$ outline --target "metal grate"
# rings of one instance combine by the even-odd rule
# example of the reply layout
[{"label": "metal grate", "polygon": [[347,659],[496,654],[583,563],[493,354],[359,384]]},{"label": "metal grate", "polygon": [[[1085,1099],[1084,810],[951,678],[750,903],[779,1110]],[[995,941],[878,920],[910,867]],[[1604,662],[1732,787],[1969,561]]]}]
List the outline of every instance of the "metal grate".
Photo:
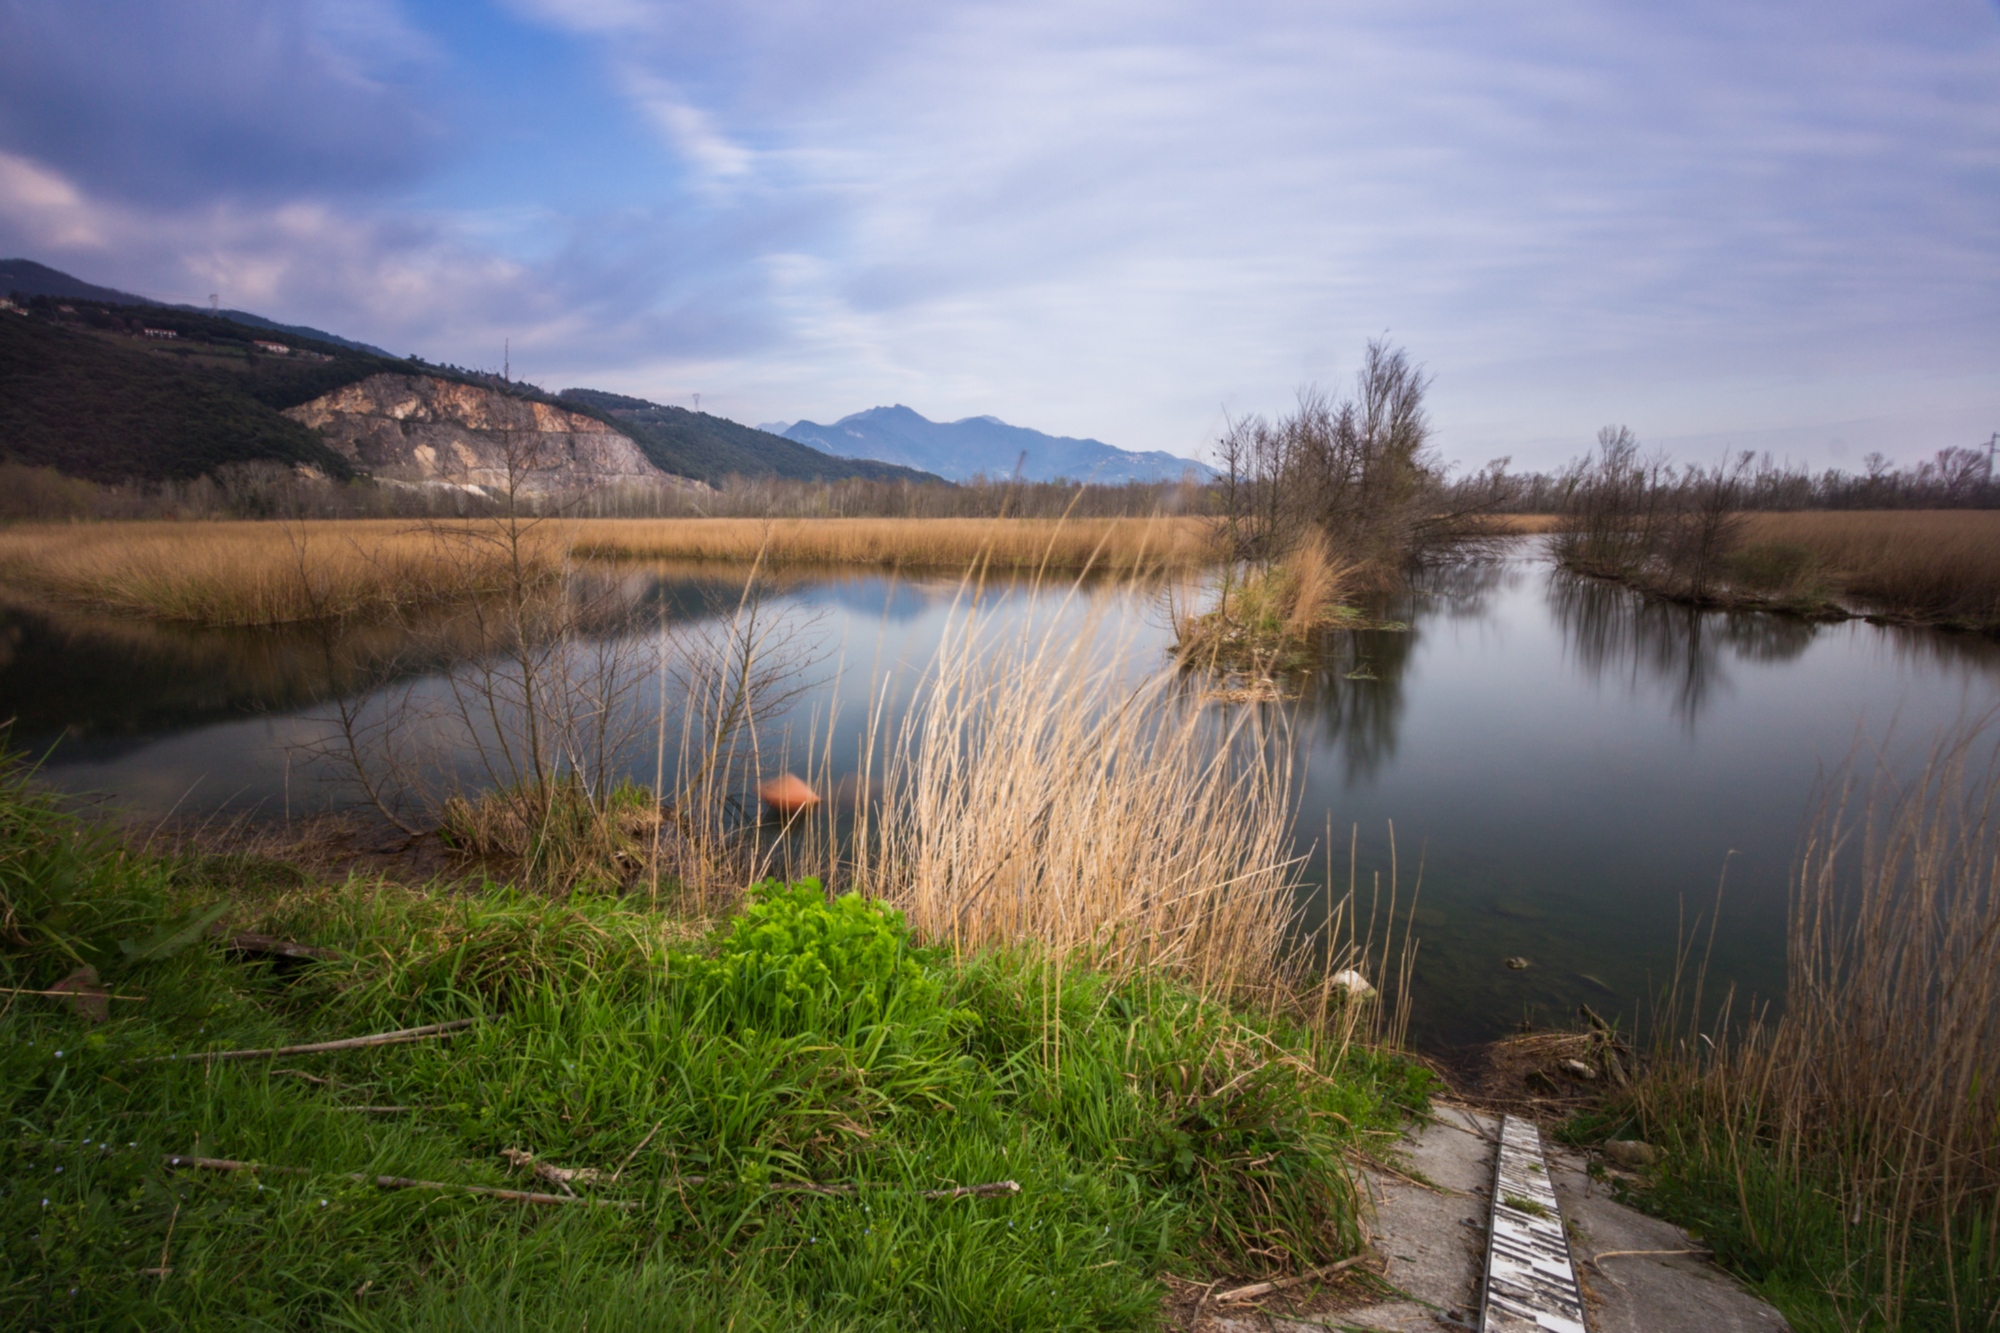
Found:
[{"label": "metal grate", "polygon": [[1480,1322],[1481,1333],[1588,1333],[1583,1306],[1553,1185],[1544,1159],[1539,1132],[1531,1122],[1510,1116],[1503,1118],[1493,1187],[1487,1263]]}]

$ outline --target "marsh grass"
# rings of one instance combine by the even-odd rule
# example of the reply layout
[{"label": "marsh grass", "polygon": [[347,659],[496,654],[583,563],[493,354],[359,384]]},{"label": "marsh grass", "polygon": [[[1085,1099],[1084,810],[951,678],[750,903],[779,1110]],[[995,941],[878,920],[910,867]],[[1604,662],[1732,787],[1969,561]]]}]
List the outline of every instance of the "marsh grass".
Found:
[{"label": "marsh grass", "polygon": [[[1268,564],[1227,570],[1211,588],[1188,597],[1174,610],[1175,654],[1184,666],[1266,675],[1304,669],[1320,661],[1324,633],[1331,629],[1380,627],[1354,603],[1363,595],[1385,591],[1381,566],[1339,559],[1322,540],[1310,537],[1281,559]],[[1192,609],[1204,600],[1207,609]]]},{"label": "marsh grass", "polygon": [[580,556],[609,559],[689,560],[746,563],[760,558],[770,565],[827,565],[959,572],[977,566],[994,571],[1127,573],[1200,567],[1214,561],[1218,554],[1209,524],[1189,518],[946,519],[725,519],[593,520],[578,523],[573,548]]},{"label": "marsh grass", "polygon": [[1803,553],[1809,564],[1801,576],[1818,579],[1865,608],[1916,621],[1984,628],[2000,625],[2000,511],[1985,510],[1765,512],[1744,517],[1745,545]]},{"label": "marsh grass", "polygon": [[527,555],[538,573],[553,579],[567,560],[662,560],[772,566],[834,566],[962,572],[975,566],[996,571],[1117,574],[1202,567],[1216,557],[1210,529],[1194,519],[749,519],[591,520],[502,514],[496,518],[434,521],[356,520],[19,524],[0,529],[0,585],[60,602],[149,618],[214,626],[276,625],[413,612],[476,600],[502,589],[514,574],[488,536],[510,525],[535,530]]},{"label": "marsh grass", "polygon": [[1218,712],[1179,688],[1170,668],[1130,674],[1115,636],[1099,633],[1099,611],[1079,584],[1069,606],[1006,628],[1003,619],[969,602],[948,630],[900,725],[876,744],[866,779],[880,780],[882,795],[855,838],[856,882],[906,912],[917,935],[964,952],[1030,945],[1124,975],[1144,966],[1168,968],[1207,994],[1276,985],[1294,912],[1296,874],[1290,847],[1289,749],[1254,711]]},{"label": "marsh grass", "polygon": [[[471,559],[451,534],[480,528],[479,522],[420,525],[393,521],[309,521],[17,525],[0,530],[0,582],[57,601],[157,619],[215,626],[280,625],[432,608],[485,595],[501,588],[511,571],[495,558]],[[547,572],[556,548],[539,544],[532,555],[538,570]]]},{"label": "marsh grass", "polygon": [[[1162,1274],[1282,1274],[1354,1252],[1361,1242],[1345,1161],[1424,1099],[1423,1075],[1364,1049],[1320,1044],[1293,1022],[1235,1009],[1157,974],[1067,968],[1054,986],[1047,960],[1021,950],[962,955],[913,943],[883,907],[769,887],[745,916],[709,929],[605,897],[433,892],[356,881],[332,885],[235,878],[230,921],[338,951],[337,960],[286,969],[238,960],[199,940],[147,960],[119,949],[119,938],[175,926],[219,894],[200,867],[133,854],[59,815],[11,761],[0,781],[0,859],[11,916],[0,968],[10,986],[40,986],[90,958],[118,994],[144,995],[93,1027],[58,1001],[0,1000],[1,1321],[40,1328],[285,1325],[360,1328],[1141,1328],[1155,1321]],[[345,1179],[349,1171],[511,1187],[537,1186],[501,1150],[602,1174],[580,1191],[636,1208],[539,1207],[457,1194],[382,1191]],[[141,1057],[312,1040],[475,1015],[481,1023],[448,1039],[269,1062],[138,1061]],[[305,1169],[308,1174],[169,1172],[161,1158],[180,1151]],[[923,1200],[920,1188],[1018,1180],[1014,1197]],[[771,1190],[784,1181],[855,1186],[834,1196]]]},{"label": "marsh grass", "polygon": [[1667,1152],[1653,1199],[1671,1215],[1699,1225],[1718,1254],[1824,1327],[1967,1331],[2000,1328],[2000,905],[2000,775],[1989,727],[1977,727],[1939,745],[1913,782],[1841,783],[1804,842],[1791,905],[1788,982],[1783,1009],[1732,1031],[1726,1004],[1711,1033],[1689,1031],[1702,1006],[1699,988],[1669,998],[1662,1045],[1627,1109]]}]

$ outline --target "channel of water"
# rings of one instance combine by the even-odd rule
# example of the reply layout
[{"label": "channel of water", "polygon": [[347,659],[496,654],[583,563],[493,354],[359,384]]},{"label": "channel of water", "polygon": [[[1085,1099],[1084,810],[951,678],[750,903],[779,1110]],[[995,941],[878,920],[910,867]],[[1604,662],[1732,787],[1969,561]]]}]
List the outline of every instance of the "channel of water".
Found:
[{"label": "channel of water", "polygon": [[[2000,644],[1972,635],[1686,610],[1558,574],[1530,539],[1491,562],[1438,570],[1384,613],[1409,628],[1344,634],[1294,707],[1291,732],[1303,760],[1297,839],[1311,886],[1386,883],[1393,861],[1403,902],[1420,882],[1414,1042],[1433,1049],[1495,1037],[1523,1021],[1560,1022],[1580,1004],[1629,1016],[1671,973],[1677,942],[1721,903],[1708,974],[1748,997],[1781,992],[1787,875],[1822,779],[1860,746],[1908,765],[1940,734],[2000,706]],[[325,735],[328,700],[355,686],[329,670],[308,633],[200,630],[0,606],[0,718],[14,717],[14,742],[45,754],[43,777],[144,818],[245,812],[273,819],[352,801],[352,793],[299,761],[300,749]],[[817,663],[814,688],[792,708],[795,736],[833,724],[836,769],[856,755],[868,701],[885,680],[900,700],[962,606],[957,583],[849,574],[785,578],[774,600]],[[1041,616],[1112,633],[1134,674],[1162,667],[1169,637],[1159,588],[1131,586],[1087,592],[1000,584],[986,594],[1002,615]],[[729,600],[726,573],[621,569],[626,621],[603,632],[646,634],[663,614],[686,622]],[[650,781],[651,743],[630,764]]]}]

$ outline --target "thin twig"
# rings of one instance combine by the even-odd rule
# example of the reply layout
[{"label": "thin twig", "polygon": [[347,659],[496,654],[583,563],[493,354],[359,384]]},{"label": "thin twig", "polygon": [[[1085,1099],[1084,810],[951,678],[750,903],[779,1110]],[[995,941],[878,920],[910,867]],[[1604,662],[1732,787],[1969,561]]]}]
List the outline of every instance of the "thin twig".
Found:
[{"label": "thin twig", "polygon": [[[771,1182],[765,1187],[773,1192],[810,1194],[828,1196],[852,1195],[864,1189],[880,1189],[901,1193],[914,1193],[919,1197],[930,1199],[946,1199],[962,1197],[995,1197],[1019,1193],[1022,1187],[1015,1180],[1004,1181],[930,1190],[912,1191],[876,1182],[842,1183],[795,1182]],[[673,1178],[672,1183],[678,1186],[737,1183],[726,1181],[713,1181],[707,1176],[683,1176]]]},{"label": "thin twig", "polygon": [[[630,1211],[638,1206],[636,1202],[592,1199],[465,1184],[428,1181],[411,1178],[387,1176],[371,1176],[360,1173],[335,1173],[336,1177],[389,1189],[422,1189],[463,1192],[488,1197],[538,1204],[563,1204],[584,1203]],[[258,1171],[291,1175],[312,1175],[308,1168],[266,1165],[232,1160],[169,1154],[164,1160],[170,1166],[222,1171]]]},{"label": "thin twig", "polygon": [[609,1183],[616,1183],[623,1171],[654,1136],[664,1122],[663,1118],[656,1123],[648,1133],[613,1173],[609,1179]]},{"label": "thin twig", "polygon": [[172,1234],[177,1221],[179,1204],[176,1202],[163,1243],[159,1265],[155,1271],[162,1280],[170,1274],[169,1255]]},{"label": "thin twig", "polygon": [[1706,1256],[1712,1252],[1702,1249],[1635,1249],[1607,1251],[1591,1257],[1590,1262],[1594,1264],[1603,1259],[1613,1257],[1638,1256]]},{"label": "thin twig", "polygon": [[480,1020],[467,1018],[443,1023],[334,1041],[273,1048],[247,1049],[146,1057],[135,1062],[238,1060],[327,1052],[402,1043],[444,1034],[468,1027]]},{"label": "thin twig", "polygon": [[1214,1298],[1218,1304],[1252,1299],[1339,1273],[1360,1263],[1369,1256],[1364,1253],[1293,1277],[1251,1284],[1218,1295]]},{"label": "thin twig", "polygon": [[1350,1150],[1347,1155],[1351,1159],[1359,1162],[1369,1169],[1378,1170],[1434,1193],[1451,1196],[1465,1196],[1468,1192],[1443,1186],[1423,1180],[1369,1154],[1356,1150]]},{"label": "thin twig", "polygon": [[81,998],[143,1001],[149,997],[134,995],[125,995],[89,990],[46,990],[0,987],[0,993],[36,996],[45,996],[75,1000]]}]

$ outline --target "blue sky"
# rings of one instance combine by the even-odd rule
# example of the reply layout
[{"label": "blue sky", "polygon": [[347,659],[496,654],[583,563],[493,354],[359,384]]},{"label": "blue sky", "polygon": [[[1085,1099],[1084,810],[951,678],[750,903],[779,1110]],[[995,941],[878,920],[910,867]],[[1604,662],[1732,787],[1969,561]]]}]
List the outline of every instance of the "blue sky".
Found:
[{"label": "blue sky", "polygon": [[1492,0],[916,3],[349,0],[0,0],[0,249],[159,298],[222,302],[442,360],[497,367],[508,337],[517,373],[550,387],[589,384],[707,408],[746,422],[832,417],[897,401],[940,420],[978,414],[1133,448],[1201,453],[1227,413],[1282,410],[1302,383],[1344,384],[1367,337],[1387,333],[1433,370],[1437,438],[1447,458],[1547,467],[1580,452],[1607,421],[1704,462],[1732,445],[1851,467],[1874,448],[1906,460],[2000,430],[2000,5],[1993,0],[1511,4]]}]

